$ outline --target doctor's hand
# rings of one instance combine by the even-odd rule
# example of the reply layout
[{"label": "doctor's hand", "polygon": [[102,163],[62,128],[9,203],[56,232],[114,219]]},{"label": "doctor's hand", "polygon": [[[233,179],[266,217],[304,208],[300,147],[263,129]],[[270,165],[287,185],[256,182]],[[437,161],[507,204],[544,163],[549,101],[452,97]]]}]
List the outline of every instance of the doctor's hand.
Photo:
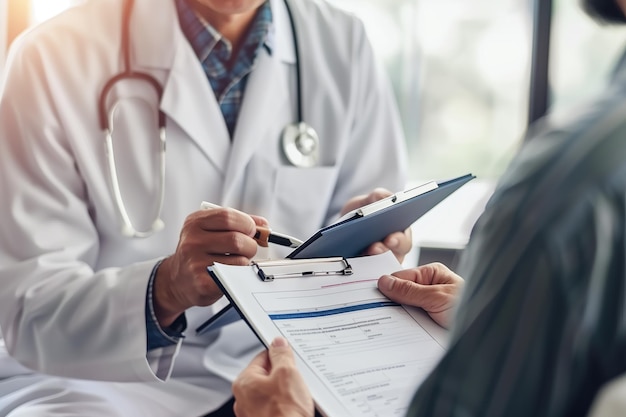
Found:
[{"label": "doctor's hand", "polygon": [[448,328],[452,322],[454,310],[465,280],[441,263],[431,263],[414,268],[396,272],[391,275],[384,275],[378,279],[378,288],[383,294],[392,300],[402,304],[419,307],[425,310],[433,320],[443,327]]},{"label": "doctor's hand", "polygon": [[236,379],[233,384],[233,394],[235,399],[234,412],[237,417],[314,417],[314,403],[307,387],[296,366],[293,353],[286,340],[282,338],[275,338],[268,350],[258,354]]},{"label": "doctor's hand", "polygon": [[[399,262],[403,262],[405,255],[412,249],[412,234],[410,228],[402,232],[398,232],[390,234],[381,242],[377,242],[369,246],[363,254],[366,255],[373,255],[382,253],[391,250],[397,258]],[[393,193],[383,188],[377,188],[368,194],[354,197],[348,201],[341,211],[341,215],[389,196]]]},{"label": "doctor's hand", "polygon": [[158,268],[153,287],[153,303],[157,320],[162,327],[167,327],[181,314],[187,309],[193,306],[205,306],[215,303],[223,294],[205,269],[215,262],[236,265],[248,265],[257,252],[257,243],[253,238],[257,226],[267,226],[267,222],[263,217],[254,216],[229,208],[217,208],[194,212],[187,217],[182,228],[175,253],[162,261]]}]

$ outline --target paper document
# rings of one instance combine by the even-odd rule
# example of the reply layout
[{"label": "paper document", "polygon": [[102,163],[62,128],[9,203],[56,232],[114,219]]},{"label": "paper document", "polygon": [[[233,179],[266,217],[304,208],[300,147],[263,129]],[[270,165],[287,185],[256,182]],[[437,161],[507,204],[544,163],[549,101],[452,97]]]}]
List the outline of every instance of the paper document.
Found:
[{"label": "paper document", "polygon": [[[269,273],[269,266],[264,273],[272,278],[263,282],[258,271],[265,266],[260,262],[258,267],[215,264],[209,270],[233,304],[264,344],[269,345],[275,336],[283,335],[294,349],[299,367],[312,393],[319,411],[327,417],[368,416],[404,416],[413,393],[444,353],[447,332],[436,324],[421,310],[399,305],[389,300],[378,291],[376,284],[379,276],[403,269],[390,251],[380,255],[346,259],[350,271],[341,273],[342,266],[334,260],[328,264],[328,274],[324,273],[319,259],[312,260],[316,264],[309,268],[304,260],[293,267],[281,266],[278,273]],[[282,260],[288,263],[297,260]]]}]

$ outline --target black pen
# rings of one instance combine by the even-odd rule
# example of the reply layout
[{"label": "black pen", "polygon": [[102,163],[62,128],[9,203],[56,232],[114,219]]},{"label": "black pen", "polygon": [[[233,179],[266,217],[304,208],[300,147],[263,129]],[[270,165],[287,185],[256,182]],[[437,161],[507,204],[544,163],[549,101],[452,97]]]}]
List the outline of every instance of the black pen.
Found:
[{"label": "black pen", "polygon": [[[297,248],[304,242],[300,240],[285,234],[275,232],[266,227],[257,226],[257,230],[253,238],[256,240],[259,246],[266,247],[268,246],[268,242],[271,243],[292,248]],[[203,201],[201,204],[201,209],[208,209],[221,208],[221,206],[209,202]]]}]

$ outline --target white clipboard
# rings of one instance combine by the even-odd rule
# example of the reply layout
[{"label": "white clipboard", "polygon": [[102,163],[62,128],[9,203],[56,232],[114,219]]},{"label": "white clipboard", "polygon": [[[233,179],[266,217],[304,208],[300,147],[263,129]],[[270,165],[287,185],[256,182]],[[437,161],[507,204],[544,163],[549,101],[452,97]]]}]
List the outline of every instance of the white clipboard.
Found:
[{"label": "white clipboard", "polygon": [[[209,272],[231,302],[233,311],[237,311],[266,347],[277,336],[284,336],[294,349],[297,364],[310,389],[320,414],[329,417],[346,417],[360,415],[359,406],[375,407],[380,415],[392,415],[407,407],[416,388],[436,364],[445,351],[447,332],[430,319],[422,310],[397,304],[388,299],[377,290],[376,283],[380,275],[392,273],[403,268],[392,254],[388,252],[379,255],[356,258],[340,258],[274,261],[247,266],[216,264],[209,268]],[[351,391],[344,388],[358,385],[360,389]]]}]

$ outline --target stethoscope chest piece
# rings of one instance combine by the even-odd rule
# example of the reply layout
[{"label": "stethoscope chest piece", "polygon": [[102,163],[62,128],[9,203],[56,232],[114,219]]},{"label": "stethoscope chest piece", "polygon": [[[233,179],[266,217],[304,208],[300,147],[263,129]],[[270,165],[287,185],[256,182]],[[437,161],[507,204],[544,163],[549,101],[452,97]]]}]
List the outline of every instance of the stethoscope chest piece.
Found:
[{"label": "stethoscope chest piece", "polygon": [[307,168],[317,166],[319,159],[319,138],[315,130],[310,126],[303,122],[292,124],[285,127],[282,138],[282,144],[283,150],[288,161],[292,164],[297,167]]}]

